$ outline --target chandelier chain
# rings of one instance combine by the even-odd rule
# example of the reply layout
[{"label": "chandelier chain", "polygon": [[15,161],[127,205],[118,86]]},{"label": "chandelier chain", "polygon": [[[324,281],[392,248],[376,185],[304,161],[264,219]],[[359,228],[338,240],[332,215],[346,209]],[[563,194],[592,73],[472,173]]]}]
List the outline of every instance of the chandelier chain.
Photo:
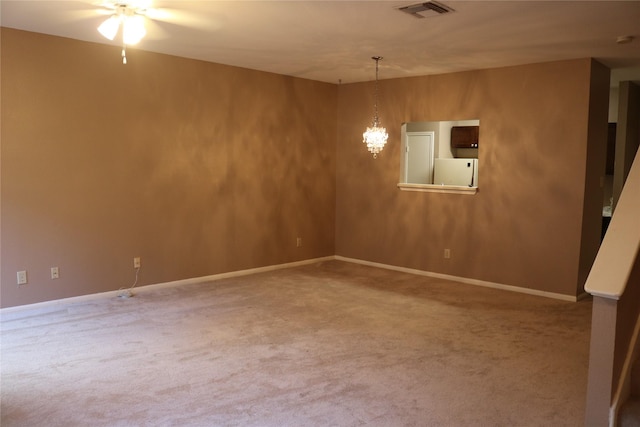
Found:
[{"label": "chandelier chain", "polygon": [[373,58],[376,62],[375,84],[374,85],[374,124],[373,122],[374,127],[377,127],[379,123],[378,108],[378,67],[379,61],[383,58],[379,56],[375,56],[377,57],[373,57]]}]

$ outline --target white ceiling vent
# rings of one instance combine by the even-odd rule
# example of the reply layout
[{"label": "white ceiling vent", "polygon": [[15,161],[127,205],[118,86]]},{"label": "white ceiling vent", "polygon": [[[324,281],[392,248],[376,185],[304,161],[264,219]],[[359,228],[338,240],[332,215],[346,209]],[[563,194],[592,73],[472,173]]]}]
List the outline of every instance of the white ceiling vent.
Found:
[{"label": "white ceiling vent", "polygon": [[437,2],[433,1],[428,2],[415,4],[398,8],[398,10],[411,15],[417,18],[421,18],[430,17],[436,16],[455,11],[453,9],[447,6]]}]

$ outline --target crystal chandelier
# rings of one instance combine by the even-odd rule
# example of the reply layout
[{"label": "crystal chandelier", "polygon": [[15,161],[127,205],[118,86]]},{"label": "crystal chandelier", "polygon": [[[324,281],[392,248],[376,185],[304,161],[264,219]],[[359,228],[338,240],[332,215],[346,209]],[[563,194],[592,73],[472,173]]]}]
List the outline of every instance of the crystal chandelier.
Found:
[{"label": "crystal chandelier", "polygon": [[388,138],[388,134],[385,128],[380,126],[377,103],[378,99],[378,63],[383,58],[379,56],[371,57],[376,63],[376,76],[375,81],[374,104],[374,115],[372,127],[367,127],[366,131],[363,134],[363,141],[367,146],[368,151],[372,153],[374,158],[377,158],[377,154],[384,148]]}]

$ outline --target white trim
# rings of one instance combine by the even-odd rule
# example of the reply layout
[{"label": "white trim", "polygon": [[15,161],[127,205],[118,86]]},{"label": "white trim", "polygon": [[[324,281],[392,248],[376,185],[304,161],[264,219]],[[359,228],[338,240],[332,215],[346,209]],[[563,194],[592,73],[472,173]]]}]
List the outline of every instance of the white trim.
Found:
[{"label": "white trim", "polygon": [[572,302],[576,302],[579,298],[574,296],[550,292],[491,282],[468,278],[444,274],[409,268],[390,265],[351,258],[344,257],[335,255],[335,259],[337,260],[397,271],[418,275],[455,281],[468,284],[509,291],[545,297]]},{"label": "white trim", "polygon": [[403,183],[398,183],[397,185],[400,190],[404,191],[425,192],[442,193],[457,194],[461,194],[472,195],[477,193],[478,187],[457,186],[449,185],[420,184]]},{"label": "white trim", "polygon": [[[135,288],[135,292],[146,291],[168,287],[180,286],[243,276],[306,265],[324,261],[334,260],[335,256],[328,256],[317,258],[281,264],[267,266],[198,277],[147,285]],[[0,315],[4,316],[8,314],[15,313],[25,310],[42,309],[58,307],[67,304],[94,300],[109,297],[117,297],[122,291],[122,289],[109,291],[78,296],[41,302],[37,303],[10,307],[0,308]]]},{"label": "white trim", "polygon": [[283,269],[313,264],[319,262],[334,260],[335,256],[327,256],[325,257],[317,258],[293,262],[254,268],[223,273],[180,280],[149,285],[143,286],[145,287],[136,288],[138,291],[142,289],[147,290],[152,288],[155,289],[193,284],[219,280],[228,278],[245,276],[255,274]]},{"label": "white trim", "polygon": [[629,397],[630,393],[631,373],[632,365],[636,360],[640,351],[638,339],[640,334],[640,314],[637,319],[628,349],[626,354],[617,388],[613,397],[610,409],[609,420],[609,426],[613,427],[617,426],[619,410],[621,406]]},{"label": "white trim", "polygon": [[[522,293],[567,301],[575,302],[583,298],[586,294],[575,297],[568,295],[490,282],[474,279],[385,264],[335,255],[287,263],[254,268],[180,280],[147,285],[135,288],[137,292],[176,286],[180,286],[254,274],[288,268],[312,264],[325,261],[336,260],[392,270],[423,276],[438,278],[469,284],[503,290]],[[116,290],[65,298],[24,305],[0,308],[0,316],[27,310],[52,308],[67,304],[94,300],[109,297],[117,297],[123,290]]]}]

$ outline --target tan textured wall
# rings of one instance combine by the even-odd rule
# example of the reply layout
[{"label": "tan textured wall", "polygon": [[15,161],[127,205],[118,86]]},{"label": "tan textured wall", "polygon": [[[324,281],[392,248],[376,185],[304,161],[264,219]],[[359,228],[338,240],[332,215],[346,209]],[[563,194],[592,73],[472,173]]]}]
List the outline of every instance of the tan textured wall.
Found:
[{"label": "tan textured wall", "polygon": [[[579,268],[585,187],[593,184],[585,182],[589,110],[591,60],[583,59],[415,78],[381,80],[379,86],[380,93],[379,106],[380,118],[390,134],[388,145],[375,161],[361,142],[361,133],[371,120],[373,100],[372,82],[341,86],[338,105],[336,253],[342,256],[574,296],[580,288]],[[458,120],[480,118],[479,192],[475,195],[404,192],[397,189],[401,122],[413,121]],[[601,214],[600,208],[586,213],[594,225]],[[451,248],[451,259],[443,259],[443,248]]]},{"label": "tan textured wall", "polygon": [[613,202],[614,212],[628,174],[630,170],[636,154],[640,146],[640,86],[634,82],[628,81],[619,82],[618,113],[617,127],[616,134],[615,163],[613,185]]},{"label": "tan textured wall", "polygon": [[[133,284],[132,257],[142,257],[140,284],[156,283],[319,257],[334,254],[335,192],[335,150],[337,89],[334,85],[133,50],[128,51],[129,65],[121,65],[118,48],[2,28],[2,98],[1,303],[4,307],[110,290]],[[28,269],[29,283],[21,288],[16,286],[16,271]],[[60,267],[60,280],[49,279],[51,266]],[[303,237],[303,248],[296,248],[296,236]]]},{"label": "tan textured wall", "polygon": [[[584,224],[598,224],[599,212],[581,212],[593,179],[586,179],[587,141],[592,135],[589,120],[591,60],[575,60],[380,82],[380,115],[390,134],[389,144],[376,161],[369,156],[360,137],[371,119],[373,94],[371,82],[338,86],[202,62],[131,50],[127,67],[120,64],[117,48],[2,28],[2,120],[1,303],[3,307],[109,290],[132,284],[132,257],[142,256],[141,285],[337,254],[344,256],[575,296],[581,290],[581,241]],[[480,190],[475,196],[404,192],[398,191],[400,123],[410,121],[472,119],[481,119]],[[26,268],[30,284],[17,288],[15,273]],[[61,279],[49,280],[49,267],[60,266]],[[441,257],[444,247],[453,251],[450,261]],[[303,248],[295,248],[295,237],[303,236]]]}]

